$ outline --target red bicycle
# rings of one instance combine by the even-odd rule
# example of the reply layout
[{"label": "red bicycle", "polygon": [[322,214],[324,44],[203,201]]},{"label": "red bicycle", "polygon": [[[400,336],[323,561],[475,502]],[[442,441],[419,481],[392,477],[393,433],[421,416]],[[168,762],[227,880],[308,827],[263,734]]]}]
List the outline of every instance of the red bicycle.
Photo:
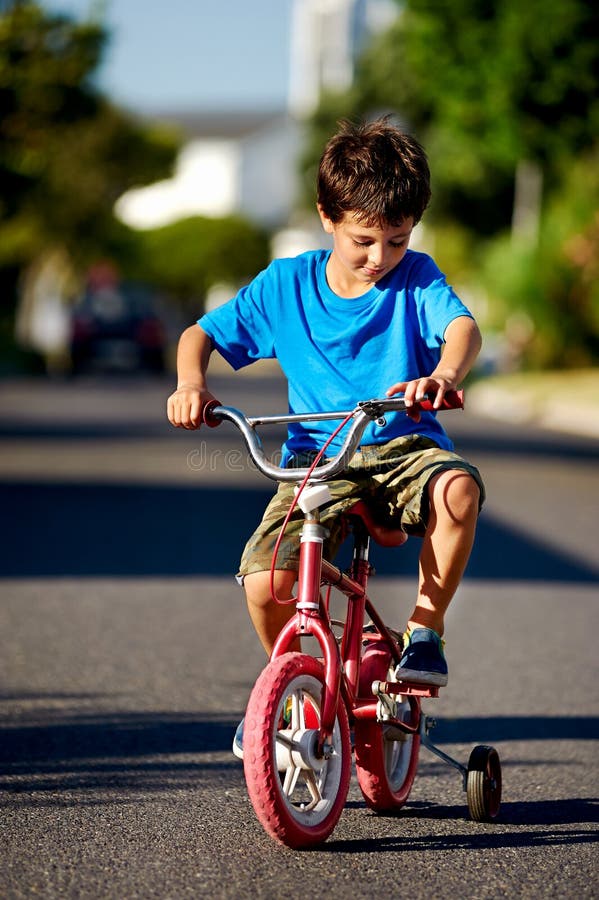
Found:
[{"label": "red bicycle", "polygon": [[[248,418],[238,410],[212,402],[204,409],[204,422],[213,427],[227,419],[239,428],[257,469],[275,481],[297,482],[295,501],[304,513],[295,614],[279,635],[270,660],[256,682],[248,702],[244,726],[244,773],[254,812],[269,835],[291,848],[306,848],[326,840],[335,828],[346,802],[351,777],[352,745],[349,729],[353,730],[357,781],[368,806],[377,811],[397,810],[407,802],[416,772],[421,744],[461,772],[470,814],[476,821],[491,821],[498,815],[501,797],[501,766],[496,749],[481,744],[473,749],[466,767],[436,747],[428,735],[435,721],[421,712],[421,699],[438,696],[439,688],[397,680],[395,671],[402,653],[402,636],[386,625],[367,594],[370,537],[384,546],[398,546],[406,540],[406,534],[376,524],[363,501],[354,506],[346,516],[354,537],[350,571],[345,572],[322,557],[325,530],[320,523],[319,510],[330,498],[326,482],[342,471],[354,454],[366,425],[373,420],[383,423],[385,413],[405,409],[403,397],[362,401],[352,411]],[[283,469],[268,461],[256,430],[259,426],[326,419],[342,421],[335,434],[348,425],[343,445],[337,455],[321,463],[326,445],[308,469]],[[346,597],[344,619],[332,618],[330,593],[333,589]],[[291,650],[298,637],[315,637],[319,656]],[[443,409],[463,407],[463,392],[453,392],[445,397]],[[423,409],[433,408],[428,399],[420,404]]]}]

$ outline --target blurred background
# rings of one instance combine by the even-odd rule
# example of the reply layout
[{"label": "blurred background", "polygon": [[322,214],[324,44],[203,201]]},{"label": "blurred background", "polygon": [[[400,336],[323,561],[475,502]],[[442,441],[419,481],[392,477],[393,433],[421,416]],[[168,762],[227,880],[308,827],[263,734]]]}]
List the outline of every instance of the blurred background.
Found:
[{"label": "blurred background", "polygon": [[[230,897],[323,894],[342,898],[368,874],[370,896],[388,896],[390,868],[437,896],[590,897],[595,880],[596,770],[599,711],[596,700],[599,471],[599,178],[598,3],[581,0],[171,0],[0,0],[0,510],[0,779],[3,816],[0,897]],[[263,658],[232,574],[274,488],[250,464],[234,429],[173,430],[165,417],[178,334],[208,308],[225,301],[274,257],[324,245],[314,206],[316,161],[339,119],[390,115],[425,144],[433,173],[433,199],[413,246],[430,252],[481,322],[485,348],[467,391],[467,410],[443,419],[460,453],[481,467],[488,495],[466,577],[448,629],[451,682],[444,692],[438,737],[456,758],[467,760],[466,740],[498,745],[506,771],[504,824],[481,829],[465,820],[456,776],[428,757],[421,768],[407,819],[365,816],[356,788],[333,846],[313,866],[262,842],[230,744]],[[288,398],[279,372],[258,362],[237,374],[213,361],[209,387],[220,400],[255,416],[282,413]],[[400,628],[413,600],[420,542],[411,538],[405,549],[377,554],[373,598],[390,623]],[[278,452],[282,434],[265,431],[266,452]]]},{"label": "blurred background", "polygon": [[314,176],[321,148],[341,117],[361,118],[388,113],[420,139],[430,155],[434,199],[417,236],[417,247],[431,252],[481,322],[486,338],[478,375],[565,370],[588,373],[596,366],[599,346],[599,217],[597,8],[585,0],[455,0],[433,4],[417,0],[234,0],[213,5],[174,0],[165,7],[136,0],[0,2],[0,373],[76,374],[92,370],[171,370],[177,333],[213,304],[222,302],[277,255],[289,255],[324,243],[314,212]]}]

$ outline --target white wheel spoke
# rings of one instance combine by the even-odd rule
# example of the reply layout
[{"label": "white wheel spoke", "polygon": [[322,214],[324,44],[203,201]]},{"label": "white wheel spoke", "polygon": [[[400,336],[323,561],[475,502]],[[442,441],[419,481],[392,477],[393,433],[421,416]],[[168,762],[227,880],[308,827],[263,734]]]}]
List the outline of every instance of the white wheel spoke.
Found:
[{"label": "white wheel spoke", "polygon": [[305,781],[306,785],[311,796],[312,797],[313,805],[319,802],[323,799],[318,781],[316,777],[316,773],[312,770],[304,771]]},{"label": "white wheel spoke", "polygon": [[296,690],[292,696],[291,723],[292,731],[305,728],[304,701],[304,693],[300,690]]},{"label": "white wheel spoke", "polygon": [[300,774],[302,770],[298,767],[294,766],[290,766],[286,771],[282,788],[284,795],[288,797],[291,797],[297,785]]}]

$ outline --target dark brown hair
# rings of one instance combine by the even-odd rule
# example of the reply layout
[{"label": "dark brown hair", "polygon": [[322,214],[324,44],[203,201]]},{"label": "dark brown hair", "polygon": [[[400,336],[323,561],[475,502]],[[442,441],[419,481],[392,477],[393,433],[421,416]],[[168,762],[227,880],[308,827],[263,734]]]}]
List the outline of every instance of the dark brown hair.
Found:
[{"label": "dark brown hair", "polygon": [[368,123],[357,124],[347,121],[342,121],[338,132],[328,141],[320,161],[317,183],[317,199],[324,213],[335,223],[340,222],[346,212],[353,212],[368,228],[383,223],[395,226],[411,216],[416,224],[421,218],[430,200],[430,174],[426,155],[419,142],[390,123],[387,116]]}]

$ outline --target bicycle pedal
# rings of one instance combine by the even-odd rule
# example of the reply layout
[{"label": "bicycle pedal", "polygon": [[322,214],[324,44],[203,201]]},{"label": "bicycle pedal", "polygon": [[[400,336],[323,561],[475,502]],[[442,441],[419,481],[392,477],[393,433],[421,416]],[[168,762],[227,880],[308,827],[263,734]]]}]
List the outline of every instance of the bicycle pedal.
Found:
[{"label": "bicycle pedal", "polygon": [[417,683],[403,682],[392,682],[388,688],[391,693],[395,694],[399,694],[403,696],[414,696],[426,699],[438,698],[439,694],[439,687],[434,685],[429,685]]}]

